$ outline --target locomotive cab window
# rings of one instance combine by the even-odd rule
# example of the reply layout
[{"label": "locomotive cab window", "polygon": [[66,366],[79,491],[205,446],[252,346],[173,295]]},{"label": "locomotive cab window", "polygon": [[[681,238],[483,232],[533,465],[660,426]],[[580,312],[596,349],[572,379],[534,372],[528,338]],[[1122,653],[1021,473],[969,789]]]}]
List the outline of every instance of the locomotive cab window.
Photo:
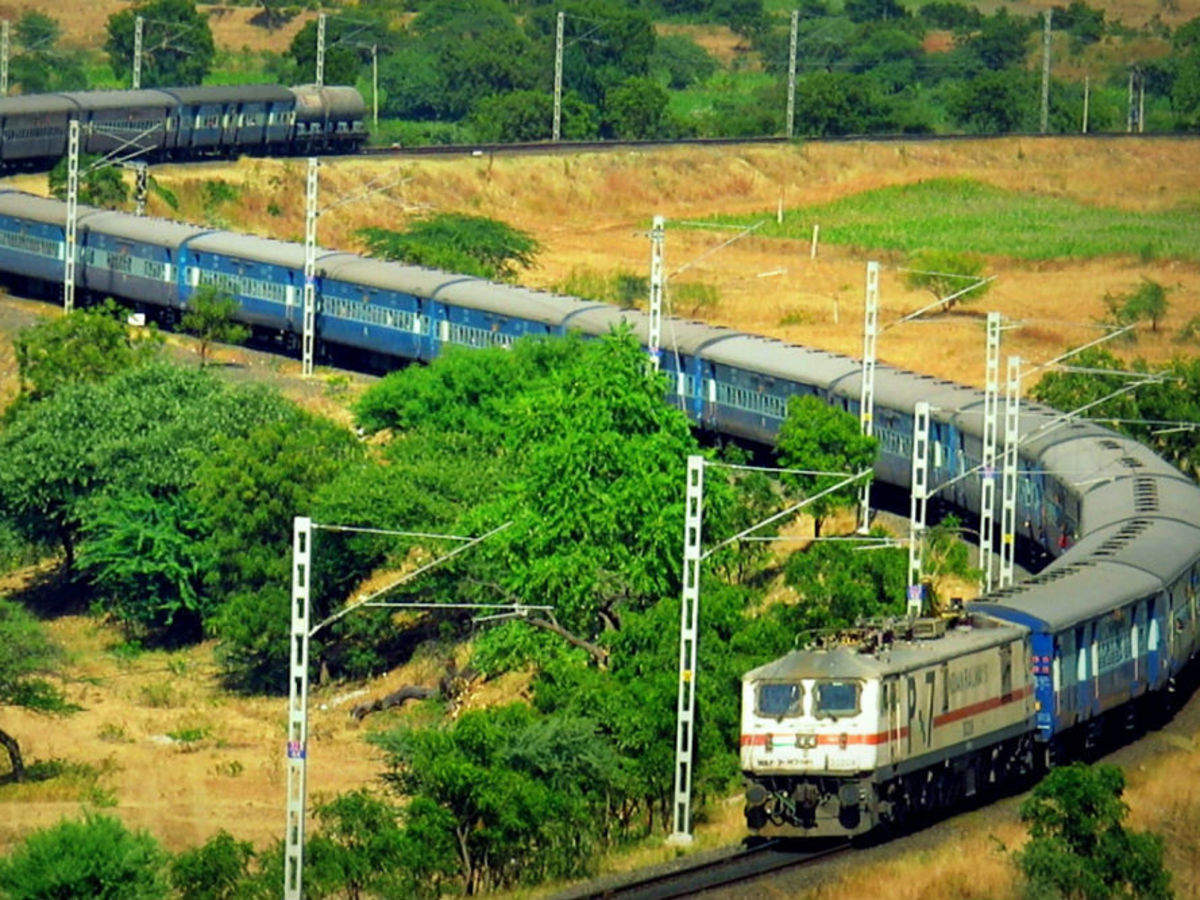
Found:
[{"label": "locomotive cab window", "polygon": [[813,714],[817,717],[844,717],[857,715],[859,711],[860,691],[859,683],[855,681],[820,681],[815,684]]},{"label": "locomotive cab window", "polygon": [[758,685],[757,696],[758,713],[764,716],[779,717],[799,715],[802,711],[803,695],[803,686],[798,683],[767,683]]}]

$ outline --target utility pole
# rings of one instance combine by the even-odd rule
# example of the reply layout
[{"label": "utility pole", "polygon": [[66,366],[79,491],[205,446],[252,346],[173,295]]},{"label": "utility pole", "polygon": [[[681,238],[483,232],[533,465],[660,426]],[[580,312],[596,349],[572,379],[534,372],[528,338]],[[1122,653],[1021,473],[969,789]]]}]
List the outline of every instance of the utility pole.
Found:
[{"label": "utility pole", "polygon": [[70,313],[74,309],[76,261],[78,180],[79,154],[79,123],[77,119],[70,119],[68,131],[68,159],[67,202],[65,232],[63,294],[64,312]]},{"label": "utility pole", "polygon": [[1088,134],[1089,116],[1090,88],[1090,74],[1086,74],[1085,79],[1083,101],[1082,120],[1081,133]]},{"label": "utility pole", "polygon": [[687,463],[683,559],[680,645],[673,828],[669,841],[673,843],[691,844],[691,789],[692,783],[695,710],[695,683],[697,656],[703,484],[705,460],[701,455],[689,455]]},{"label": "utility pole", "polygon": [[999,396],[999,360],[1001,340],[1001,313],[989,312],[987,316],[985,367],[985,389],[981,481],[980,522],[980,568],[983,573],[983,594],[989,594],[993,587],[993,571],[996,489],[996,460]]},{"label": "utility pole", "polygon": [[372,95],[373,117],[373,123],[376,128],[378,127],[378,87],[377,44],[372,44]]},{"label": "utility pole", "polygon": [[1131,68],[1129,72],[1128,83],[1127,112],[1127,133],[1132,133],[1134,125],[1134,118],[1135,114],[1134,105],[1134,70]]},{"label": "utility pole", "polygon": [[148,165],[144,162],[134,162],[135,180],[135,214],[144,217],[148,192]]},{"label": "utility pole", "polygon": [[915,403],[913,422],[912,459],[910,493],[910,521],[909,525],[907,614],[910,619],[919,617],[923,610],[923,558],[928,492],[928,473],[930,406],[925,400]]},{"label": "utility pole", "polygon": [[1144,133],[1145,113],[1145,76],[1143,71],[1138,70],[1138,95],[1139,95],[1137,120],[1139,133]]},{"label": "utility pole", "polygon": [[1017,467],[1018,463],[1020,374],[1020,356],[1008,356],[1004,417],[1003,469],[1002,478],[1002,516],[1001,527],[1002,533],[999,587],[1004,588],[1012,585],[1014,577]]},{"label": "utility pole", "polygon": [[312,539],[313,531],[311,519],[297,516],[294,521],[292,557],[291,616],[291,637],[289,651],[289,700],[288,709],[285,859],[284,874],[285,900],[301,900],[305,820],[308,670]]},{"label": "utility pole", "polygon": [[0,96],[7,96],[9,88],[10,29],[10,21],[5,19],[0,22]]},{"label": "utility pole", "polygon": [[564,11],[558,11],[556,22],[556,33],[553,109],[552,141],[557,142],[561,139],[561,113],[564,45],[564,25],[565,15]]},{"label": "utility pole", "polygon": [[786,133],[789,139],[794,138],[795,100],[796,74],[799,9],[794,9],[791,14],[790,27],[789,58],[787,94]]},{"label": "utility pole", "polygon": [[664,255],[665,233],[665,219],[661,216],[654,216],[651,234],[651,265],[649,291],[649,323],[648,346],[651,367],[657,372],[661,365],[660,354],[662,311],[665,288],[665,268]]},{"label": "utility pole", "polygon": [[[864,317],[863,362],[860,390],[860,432],[867,436],[873,435],[873,415],[879,287],[880,267],[878,261],[868,261],[866,271]],[[867,534],[870,523],[870,480],[865,480],[860,489],[859,498],[859,533]]]},{"label": "utility pole", "polygon": [[132,90],[139,90],[141,85],[143,46],[144,18],[138,14],[135,18],[134,31],[134,43],[132,73]]},{"label": "utility pole", "polygon": [[1041,90],[1041,133],[1047,133],[1049,124],[1049,97],[1051,62],[1052,30],[1052,10],[1048,8],[1044,12],[1043,49],[1042,81]]},{"label": "utility pole", "polygon": [[302,376],[307,377],[313,375],[313,361],[315,337],[315,261],[317,216],[318,170],[319,162],[316,157],[309,157],[306,184],[304,278],[302,324]]},{"label": "utility pole", "polygon": [[323,12],[318,15],[316,56],[315,67],[315,83],[318,88],[324,87],[324,64],[326,37],[326,14]]}]

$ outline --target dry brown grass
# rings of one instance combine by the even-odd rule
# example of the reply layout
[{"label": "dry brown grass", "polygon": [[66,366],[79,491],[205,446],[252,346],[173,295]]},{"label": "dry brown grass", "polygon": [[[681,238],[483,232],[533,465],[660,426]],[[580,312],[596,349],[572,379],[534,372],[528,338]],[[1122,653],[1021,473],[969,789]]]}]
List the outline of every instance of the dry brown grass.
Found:
[{"label": "dry brown grass", "polygon": [[[321,171],[325,202],[362,191],[365,182],[407,179],[387,197],[341,206],[321,219],[320,240],[327,246],[359,250],[356,230],[367,225],[397,226],[426,210],[451,210],[493,216],[530,231],[545,245],[538,265],[522,279],[533,287],[553,287],[580,266],[602,273],[644,270],[648,253],[644,231],[653,212],[686,221],[714,214],[773,210],[782,192],[788,206],[819,203],[878,187],[949,175],[1129,210],[1160,210],[1200,197],[1200,147],[1191,142],[1163,140],[1085,142],[1069,138],[1041,141],[1014,138],[945,144],[849,144],[790,147],[683,148],[560,156],[391,160],[332,160]],[[1145,333],[1133,351],[1159,362],[1182,350],[1171,338],[1184,321],[1200,312],[1200,265],[1169,261],[1146,263],[1127,257],[1084,261],[1028,262],[996,258],[988,266],[1000,276],[984,305],[888,332],[878,345],[882,360],[970,383],[980,381],[981,309],[996,309],[1027,324],[1008,336],[1006,350],[1035,361],[1096,336],[1090,324],[1104,313],[1103,294],[1126,290],[1144,274],[1171,287],[1171,314],[1157,334]],[[687,279],[710,283],[720,292],[720,303],[699,312],[707,321],[850,354],[859,354],[863,264],[872,255],[884,260],[882,315],[884,323],[926,304],[928,295],[908,290],[892,265],[900,258],[860,248],[823,246],[816,262],[809,259],[808,242],[749,238],[731,246],[689,270]],[[241,199],[216,213],[218,223],[291,240],[302,235],[302,162],[245,160],[234,163],[160,168],[154,174],[181,195],[183,218],[204,222],[203,182],[217,177],[242,187]],[[725,238],[725,234],[683,229],[670,231],[667,249],[669,269],[695,258]],[[44,191],[44,176],[19,176],[17,186]]]},{"label": "dry brown grass", "polygon": [[687,36],[725,66],[729,66],[736,59],[746,57],[749,51],[748,42],[727,27],[718,25],[699,25],[668,23],[658,23],[655,29],[659,35],[681,34]]}]

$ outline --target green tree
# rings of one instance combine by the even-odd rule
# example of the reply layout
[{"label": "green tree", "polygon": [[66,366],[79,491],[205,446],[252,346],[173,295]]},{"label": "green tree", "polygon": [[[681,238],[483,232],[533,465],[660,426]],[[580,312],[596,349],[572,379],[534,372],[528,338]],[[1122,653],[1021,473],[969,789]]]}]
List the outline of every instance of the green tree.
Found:
[{"label": "green tree", "polygon": [[[404,829],[404,810],[382,797],[365,789],[345,793],[317,806],[315,813],[319,831],[306,842],[306,887],[314,896],[379,897],[413,896],[417,892],[419,873],[410,871],[414,849],[412,838]],[[446,846],[441,849],[446,857],[452,854],[452,847]]]},{"label": "green tree", "polygon": [[165,874],[167,855],[147,831],[131,832],[114,816],[89,815],[81,821],[64,820],[57,825],[31,833],[7,859],[0,859],[0,891],[13,900],[59,897],[86,897],[98,900],[156,900],[169,894]]},{"label": "green tree", "polygon": [[[550,135],[553,115],[553,100],[547,92],[526,90],[488,96],[476,102],[470,114],[471,125],[478,139],[490,143],[501,143],[545,140]],[[595,138],[599,130],[599,114],[596,108],[586,103],[574,91],[567,91],[562,98],[562,138],[569,140],[585,140]]]},{"label": "green tree", "polygon": [[[796,395],[789,399],[786,418],[781,426],[776,442],[775,453],[779,465],[784,468],[815,472],[846,473],[841,475],[786,474],[783,479],[791,489],[803,496],[812,496],[830,488],[846,477],[872,468],[875,461],[878,443],[877,439],[861,434],[859,422],[854,415],[831,406],[811,395]],[[853,503],[861,486],[872,475],[868,475],[816,500],[804,509],[814,517],[815,532],[819,537],[822,520],[839,507]]]},{"label": "green tree", "polygon": [[99,307],[77,309],[64,316],[31,326],[20,331],[13,341],[23,396],[33,401],[47,397],[64,385],[100,380],[119,371],[141,365],[155,356],[161,345],[161,338],[154,329],[144,333],[133,332],[123,321],[126,310],[110,301]]},{"label": "green tree", "polygon": [[646,77],[633,77],[606,93],[603,109],[603,122],[607,133],[618,138],[644,139],[659,136],[669,96],[666,91],[653,80]]},{"label": "green tree", "polygon": [[207,15],[200,13],[194,0],[140,0],[132,6],[114,13],[107,20],[105,49],[113,72],[120,82],[131,78],[136,15],[145,17],[141,82],[143,88],[199,85],[211,69],[215,55],[215,47]]},{"label": "green tree", "polygon": [[805,600],[796,611],[797,624],[801,630],[847,627],[862,618],[903,614],[906,602],[907,556],[905,550],[890,548],[862,551],[839,543],[820,542],[788,556],[784,566],[784,580]]},{"label": "green tree", "polygon": [[79,571],[106,602],[107,607],[135,638],[150,642],[174,645],[200,640],[210,605],[201,591],[202,576],[212,563],[200,536],[196,512],[182,497],[157,498],[148,494],[119,492],[100,496],[88,512],[78,562]]},{"label": "green tree", "polygon": [[513,280],[518,269],[531,267],[541,245],[525,232],[494,219],[455,213],[439,213],[415,221],[403,232],[374,227],[362,229],[359,233],[364,239],[369,253],[380,258],[440,268],[449,271],[501,280]]},{"label": "green tree", "polygon": [[960,33],[959,46],[982,67],[998,72],[1023,63],[1027,52],[1027,41],[1032,27],[1030,21],[1017,18],[1003,8],[983,21],[977,31]]},{"label": "green tree", "polygon": [[87,76],[78,54],[60,51],[57,46],[61,33],[61,25],[52,16],[30,9],[21,15],[14,28],[15,43],[19,50],[11,59],[11,78],[26,94],[78,90],[87,88]]},{"label": "green tree", "polygon": [[969,131],[980,133],[994,133],[1012,131],[1019,127],[1023,119],[1026,94],[1024,88],[1025,74],[1014,70],[985,72],[971,79],[955,84],[947,99],[947,109],[961,127]]},{"label": "green tree", "polygon": [[1021,820],[1029,826],[1030,841],[1014,855],[1018,866],[1034,892],[1092,899],[1126,895],[1144,898],[1170,898],[1170,874],[1163,865],[1163,840],[1156,833],[1128,831],[1122,824],[1129,811],[1121,797],[1126,783],[1120,767],[1104,765],[1091,767],[1079,762],[1052,770],[1020,807]]},{"label": "green tree", "polygon": [[1109,312],[1109,317],[1115,324],[1124,325],[1144,321],[1151,321],[1152,330],[1156,332],[1160,321],[1166,314],[1169,306],[1167,299],[1168,290],[1161,284],[1143,276],[1139,285],[1130,291],[1120,294],[1106,294],[1104,300]]},{"label": "green tree", "polygon": [[[383,54],[387,52],[390,41],[383,23],[364,18],[370,12],[356,12],[355,20],[348,20],[332,13],[326,20],[326,48],[324,64],[324,80],[326,84],[354,85],[364,64],[370,61],[372,44],[378,46]],[[295,63],[295,76],[302,83],[315,83],[317,21],[311,18],[294,36],[287,53]]]},{"label": "green tree", "polygon": [[251,863],[255,856],[252,844],[246,841],[239,841],[223,829],[202,845],[183,851],[170,862],[170,884],[182,900],[234,900],[243,894]]},{"label": "green tree", "polygon": [[1177,57],[1176,71],[1171,90],[1171,105],[1179,127],[1186,129],[1200,129],[1200,47],[1192,47]]},{"label": "green tree", "polygon": [[[120,208],[128,201],[129,190],[118,169],[113,166],[100,164],[100,156],[81,153],[79,163],[78,202],[102,208]],[[65,200],[67,196],[68,160],[63,156],[48,173],[48,187],[51,195],[60,200]]]},{"label": "green tree", "polygon": [[[907,259],[905,282],[910,289],[927,289],[937,301],[948,297],[941,309],[948,311],[959,303],[976,301],[990,290],[990,283],[985,281],[984,259],[977,254],[936,249],[918,251]],[[963,293],[965,288],[972,288],[967,292]]]},{"label": "green tree", "polygon": [[[43,627],[18,603],[0,597],[0,707],[16,707],[44,713],[65,713],[76,709],[66,702],[60,690],[44,677],[56,673],[61,661],[61,651],[47,636]],[[24,763],[17,738],[0,729],[0,744],[8,754],[12,780],[19,782],[25,778]],[[0,888],[4,878],[0,876]]]},{"label": "green tree", "polygon": [[894,127],[895,111],[890,100],[880,94],[877,83],[868,76],[843,72],[814,72],[797,78],[795,109],[797,131],[803,134],[818,135],[860,134]]},{"label": "green tree", "polygon": [[204,367],[212,343],[239,344],[244,343],[250,335],[250,330],[236,321],[240,307],[236,299],[224,291],[212,285],[201,285],[190,297],[180,323],[182,330],[196,337],[199,342],[200,367]]}]

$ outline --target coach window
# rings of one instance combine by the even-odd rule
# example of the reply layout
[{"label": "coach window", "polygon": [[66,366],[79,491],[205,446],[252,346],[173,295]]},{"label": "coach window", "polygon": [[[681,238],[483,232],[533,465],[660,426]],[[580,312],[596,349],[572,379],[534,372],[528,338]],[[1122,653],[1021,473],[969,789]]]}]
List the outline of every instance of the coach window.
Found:
[{"label": "coach window", "polygon": [[801,713],[803,698],[803,686],[796,682],[759,684],[757,696],[758,715],[780,718],[787,716],[795,716]]},{"label": "coach window", "polygon": [[818,681],[815,688],[814,716],[837,718],[857,715],[859,711],[859,699],[860,687],[857,681]]}]

